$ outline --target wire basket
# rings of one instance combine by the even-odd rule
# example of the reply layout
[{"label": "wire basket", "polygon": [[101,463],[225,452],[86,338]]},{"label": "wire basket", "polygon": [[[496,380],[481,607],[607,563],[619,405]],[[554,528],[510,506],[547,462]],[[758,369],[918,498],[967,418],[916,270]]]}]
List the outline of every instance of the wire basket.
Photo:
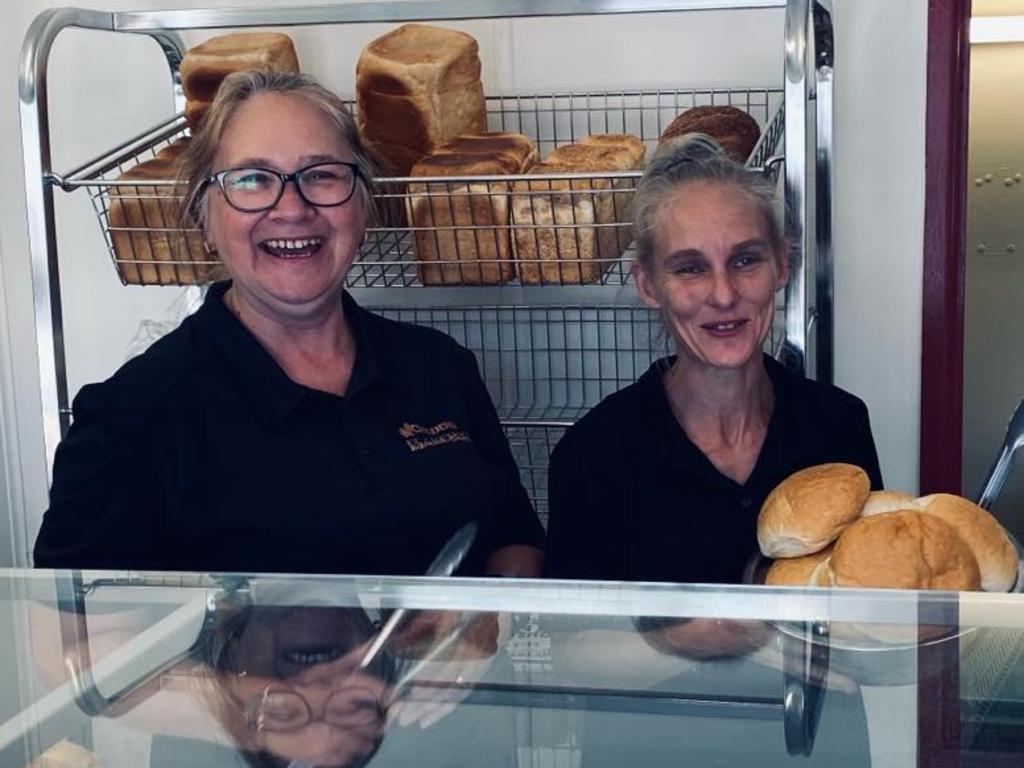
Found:
[{"label": "wire basket", "polygon": [[[641,170],[608,173],[434,178],[382,178],[375,183],[374,195],[380,214],[376,226],[371,227],[346,278],[348,287],[389,287],[520,284],[524,285],[625,284],[629,279],[632,233],[632,195]],[[131,178],[143,163],[153,164],[168,147],[188,133],[180,114],[58,181],[64,188],[87,187],[115,269],[124,284],[185,285],[208,283],[218,276],[218,260],[204,249],[200,232],[180,226],[178,213],[183,190],[171,180]],[[730,105],[748,112],[762,128],[762,135],[746,165],[761,170],[779,150],[784,129],[781,89],[758,89],[643,91],[488,97],[488,130],[522,133],[533,139],[542,158],[555,148],[593,134],[628,133],[643,139],[650,154],[666,125],[687,108],[706,105]]]}]

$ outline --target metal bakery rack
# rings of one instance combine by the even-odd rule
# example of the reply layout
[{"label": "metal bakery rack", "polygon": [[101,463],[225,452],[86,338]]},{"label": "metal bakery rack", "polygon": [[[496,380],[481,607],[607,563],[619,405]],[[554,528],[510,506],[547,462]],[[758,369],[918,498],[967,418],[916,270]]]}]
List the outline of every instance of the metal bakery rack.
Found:
[{"label": "metal bakery rack", "polygon": [[[84,188],[92,202],[116,271],[125,284],[195,285],[215,279],[217,264],[202,248],[197,232],[181,228],[176,211],[182,190],[172,181],[119,181],[120,175],[188,134],[178,70],[185,48],[176,30],[556,16],[785,7],[785,70],[782,84],[733,89],[631,90],[488,96],[488,130],[522,132],[534,140],[542,158],[553,148],[598,133],[630,133],[643,140],[650,155],[663,128],[681,112],[699,105],[734,105],[754,117],[763,133],[747,164],[751,172],[772,174],[784,188],[793,275],[779,304],[768,351],[811,377],[832,379],[831,173],[832,153],[832,29],[830,0],[648,0],[643,2],[551,0],[424,0],[417,2],[361,2],[321,6],[136,12],[105,12],[68,8],[46,10],[33,22],[22,49],[20,95],[37,338],[48,466],[70,420],[53,193]],[[437,327],[475,352],[519,463],[524,482],[543,517],[546,512],[546,458],[566,427],[602,398],[633,381],[672,347],[655,314],[635,301],[631,284],[631,198],[640,170],[596,173],[453,178],[379,178],[374,191],[380,212],[348,274],[347,286],[363,305],[391,317]],[[179,114],[70,171],[56,174],[51,166],[46,85],[47,63],[54,38],[66,27],[146,34],[155,40],[165,55]],[[418,204],[427,216],[408,213]]]}]

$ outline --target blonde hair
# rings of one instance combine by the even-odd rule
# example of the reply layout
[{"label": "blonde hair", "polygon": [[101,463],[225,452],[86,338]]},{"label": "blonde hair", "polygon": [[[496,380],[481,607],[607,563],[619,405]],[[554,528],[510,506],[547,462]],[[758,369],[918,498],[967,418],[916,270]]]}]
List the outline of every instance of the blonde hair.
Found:
[{"label": "blonde hair", "polygon": [[213,163],[226,128],[240,106],[253,97],[264,94],[288,95],[302,98],[326,117],[353,155],[360,172],[357,191],[368,221],[373,219],[374,210],[370,189],[374,175],[373,165],[361,142],[355,122],[349,110],[340,98],[309,75],[265,70],[250,70],[231,74],[223,80],[212,103],[182,157],[178,175],[179,184],[186,187],[181,206],[180,215],[183,227],[205,226],[205,196],[209,186],[208,180],[214,172]]}]

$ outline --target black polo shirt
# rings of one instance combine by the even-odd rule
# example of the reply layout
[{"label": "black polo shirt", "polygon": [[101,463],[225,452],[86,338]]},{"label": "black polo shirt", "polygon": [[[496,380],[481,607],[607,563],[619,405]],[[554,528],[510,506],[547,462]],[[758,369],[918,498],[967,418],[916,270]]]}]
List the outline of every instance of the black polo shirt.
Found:
[{"label": "black polo shirt", "polygon": [[766,496],[781,480],[799,469],[826,462],[848,462],[865,468],[876,490],[883,484],[864,402],[842,390],[796,376],[768,357],[764,361],[774,389],[775,403],[763,447],[748,481],[742,485],[723,475],[689,439],[672,413],[661,377],[673,359],[658,361],[635,383],[605,399],[567,432],[553,453],[549,470],[549,513],[545,575],[562,578],[723,583],[740,583],[744,565],[756,549],[756,518]]},{"label": "black polo shirt", "polygon": [[36,566],[267,572],[422,574],[447,539],[469,519],[480,523],[478,539],[460,573],[479,574],[490,551],[511,544],[541,545],[543,535],[472,354],[436,330],[390,321],[362,309],[346,293],[342,303],[356,339],[357,353],[348,393],[341,397],[295,384],[221,301],[229,283],[212,286],[201,309],[104,383],[84,387],[74,400],[74,423],[56,453],[50,501],[35,548]]}]

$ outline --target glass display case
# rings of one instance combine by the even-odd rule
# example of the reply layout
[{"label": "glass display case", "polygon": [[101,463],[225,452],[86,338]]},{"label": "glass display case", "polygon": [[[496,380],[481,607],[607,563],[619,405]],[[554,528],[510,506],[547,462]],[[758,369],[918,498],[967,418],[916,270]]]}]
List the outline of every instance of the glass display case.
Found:
[{"label": "glass display case", "polygon": [[565,766],[1007,766],[1024,764],[1024,597],[992,594],[423,578],[310,577],[26,571],[0,573],[0,641],[5,649],[0,692],[0,766],[160,766],[499,766],[559,768]]}]

